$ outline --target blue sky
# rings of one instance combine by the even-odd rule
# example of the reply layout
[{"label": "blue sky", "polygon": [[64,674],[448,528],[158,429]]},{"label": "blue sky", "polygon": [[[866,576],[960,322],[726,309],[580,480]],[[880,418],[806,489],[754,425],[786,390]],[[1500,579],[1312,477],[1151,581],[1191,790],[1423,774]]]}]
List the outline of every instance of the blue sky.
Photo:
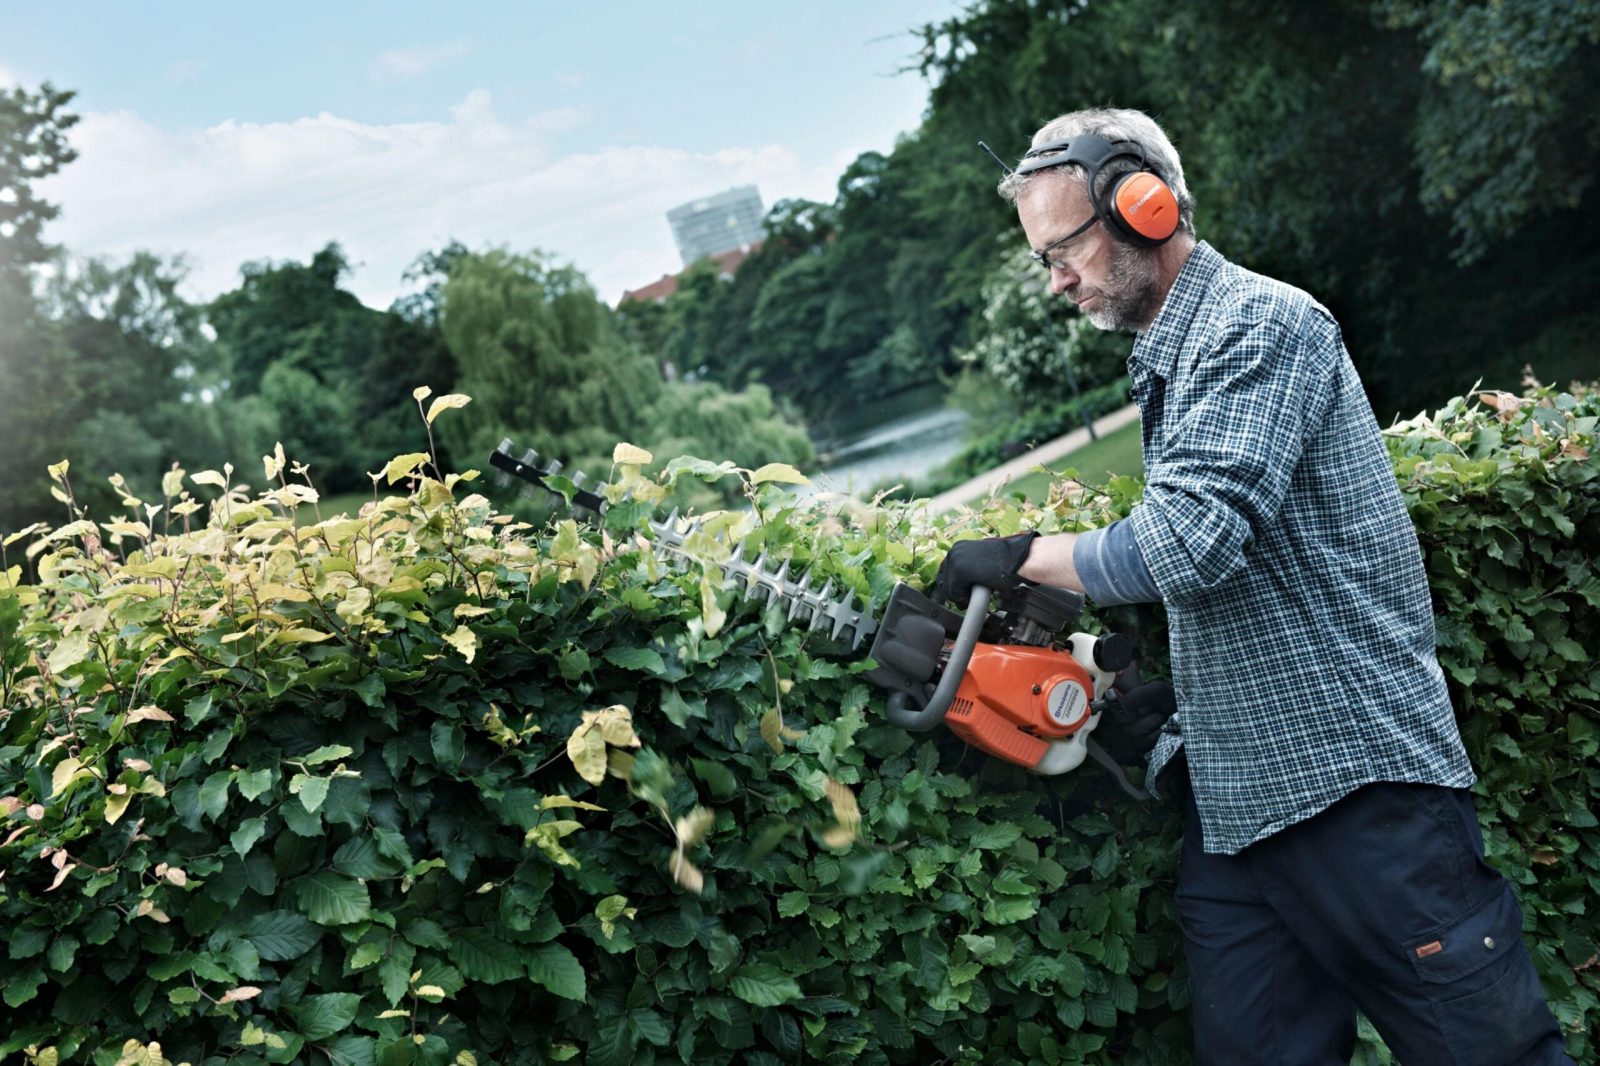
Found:
[{"label": "blue sky", "polygon": [[0,82],[76,88],[78,160],[42,188],[64,211],[47,233],[75,253],[120,256],[142,247],[189,257],[191,296],[208,297],[234,285],[241,262],[306,257],[328,240],[340,240],[355,265],[350,287],[379,307],[404,288],[399,275],[417,254],[451,239],[549,250],[586,271],[607,300],[680,267],[664,215],[671,206],[736,185],[757,183],[768,206],[784,195],[828,199],[839,171],[863,149],[887,150],[919,121],[928,87],[915,73],[896,74],[919,50],[912,28],[959,12],[956,0],[814,0],[809,4],[719,3],[325,4],[230,5],[91,3],[34,8],[0,35]]}]

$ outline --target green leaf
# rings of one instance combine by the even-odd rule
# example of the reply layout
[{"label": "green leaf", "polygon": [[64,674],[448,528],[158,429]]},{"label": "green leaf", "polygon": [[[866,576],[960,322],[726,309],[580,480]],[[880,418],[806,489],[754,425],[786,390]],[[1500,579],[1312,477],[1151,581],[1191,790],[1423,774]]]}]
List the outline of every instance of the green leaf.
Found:
[{"label": "green leaf", "polygon": [[537,947],[527,955],[527,972],[529,977],[555,994],[579,1002],[587,1000],[586,980],[582,965],[569,949],[559,944],[551,943]]},{"label": "green leaf", "polygon": [[1022,835],[1022,829],[1015,824],[1003,822],[981,826],[972,833],[969,842],[971,847],[986,850],[996,850],[1008,847],[1015,843]]},{"label": "green leaf", "polygon": [[791,918],[804,913],[810,904],[810,898],[808,894],[802,891],[789,891],[779,897],[777,909],[780,918]]},{"label": "green leaf", "polygon": [[209,691],[192,699],[186,704],[184,713],[189,725],[193,726],[210,716],[212,709],[212,695]]},{"label": "green leaf", "polygon": [[430,730],[431,749],[435,758],[440,766],[450,770],[458,769],[465,757],[465,734],[458,722],[438,721],[433,723]]},{"label": "green leaf", "polygon": [[353,993],[333,993],[308,996],[301,1004],[290,1008],[300,1034],[309,1040],[319,1040],[338,1034],[352,1024],[360,1005],[360,997]]},{"label": "green leaf", "polygon": [[235,785],[241,795],[248,800],[254,800],[265,793],[271,788],[272,780],[272,772],[269,768],[256,771],[240,771],[235,774]]},{"label": "green leaf", "polygon": [[635,1008],[629,1012],[628,1017],[639,1037],[656,1046],[665,1047],[671,1042],[671,1029],[659,1013],[648,1008]]},{"label": "green leaf", "polygon": [[804,485],[810,484],[810,480],[797,469],[789,464],[779,463],[769,463],[754,471],[751,477],[751,484],[756,485],[771,482],[786,483]]},{"label": "green leaf", "polygon": [[654,676],[663,676],[666,672],[666,665],[661,655],[653,649],[642,647],[613,647],[605,650],[603,657],[613,664],[624,669],[646,672]]},{"label": "green leaf", "polygon": [[383,959],[385,954],[383,946],[376,942],[367,942],[357,946],[350,956],[348,965],[351,970],[360,970],[372,965]]},{"label": "green leaf", "polygon": [[734,994],[744,1001],[760,1007],[773,1007],[802,998],[803,994],[794,978],[773,965],[754,962],[741,967],[733,973],[729,986]]},{"label": "green leaf", "polygon": [[381,853],[377,842],[373,837],[357,836],[350,839],[335,852],[333,862],[334,869],[350,877],[367,879],[391,876],[399,872],[400,865]]},{"label": "green leaf", "polygon": [[322,763],[347,758],[353,754],[353,749],[345,745],[337,744],[323,746],[314,750],[299,761],[308,766],[318,765]]},{"label": "green leaf", "polygon": [[366,919],[371,913],[370,899],[367,888],[363,883],[332,872],[323,871],[301,879],[294,886],[298,906],[312,921],[322,925],[346,925]]},{"label": "green leaf", "polygon": [[326,799],[331,782],[330,778],[314,776],[301,773],[294,776],[290,783],[290,793],[298,796],[306,813],[314,814],[318,811]]},{"label": "green leaf", "polygon": [[273,962],[294,960],[304,954],[315,944],[322,934],[322,929],[296,912],[277,910],[255,915],[241,927],[241,936],[249,940],[263,960]]},{"label": "green leaf", "polygon": [[265,830],[266,818],[261,816],[244,820],[230,837],[230,842],[236,854],[242,858],[247,855],[255,843],[259,841]]},{"label": "green leaf", "polygon": [[8,954],[11,959],[22,959],[35,956],[45,951],[53,934],[51,930],[35,926],[24,926],[9,935]]},{"label": "green leaf", "polygon": [[450,956],[465,977],[488,984],[495,984],[522,977],[523,965],[517,950],[479,930],[469,929],[457,933]]}]

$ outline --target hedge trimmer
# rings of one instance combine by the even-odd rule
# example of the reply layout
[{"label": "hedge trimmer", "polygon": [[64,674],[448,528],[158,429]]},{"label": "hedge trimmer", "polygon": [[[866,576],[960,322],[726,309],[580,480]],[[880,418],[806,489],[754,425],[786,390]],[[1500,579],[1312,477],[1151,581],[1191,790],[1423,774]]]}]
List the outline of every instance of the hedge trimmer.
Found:
[{"label": "hedge trimmer", "polygon": [[[1065,774],[1090,758],[1106,767],[1120,786],[1137,799],[1149,794],[1131,785],[1118,764],[1091,736],[1106,714],[1136,716],[1172,697],[1166,682],[1141,684],[1127,635],[1074,633],[1061,645],[1054,636],[1081,615],[1084,600],[1077,592],[1025,582],[995,598],[988,587],[974,586],[964,613],[948,609],[906,583],[897,584],[881,612],[859,605],[850,588],[835,593],[832,580],[813,589],[809,573],[794,577],[786,559],[773,571],[764,551],[747,560],[745,542],[739,541],[727,559],[714,565],[750,600],[787,605],[787,618],[858,653],[870,639],[868,654],[875,665],[862,676],[889,692],[886,715],[891,723],[919,733],[944,724],[973,747],[1042,775]],[[495,469],[570,500],[571,504],[602,516],[610,505],[601,485],[587,488],[581,473],[566,480],[574,489],[568,494],[546,481],[561,471],[560,461],[544,461],[532,448],[515,457],[513,443],[506,438],[489,458]],[[684,558],[686,541],[702,527],[674,511],[665,520],[647,519],[656,547]]]}]

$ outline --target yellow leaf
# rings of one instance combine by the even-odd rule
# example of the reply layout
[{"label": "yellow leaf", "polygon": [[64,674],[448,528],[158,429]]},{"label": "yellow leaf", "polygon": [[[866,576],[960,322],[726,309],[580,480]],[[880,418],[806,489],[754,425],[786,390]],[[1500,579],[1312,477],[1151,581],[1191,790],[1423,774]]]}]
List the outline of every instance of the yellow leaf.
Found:
[{"label": "yellow leaf", "polygon": [[162,483],[162,493],[165,498],[176,497],[182,490],[182,483],[185,476],[185,471],[175,465],[163,474]]},{"label": "yellow leaf", "polygon": [[104,817],[107,824],[115,824],[127,810],[132,798],[131,793],[121,795],[109,795],[106,803]]},{"label": "yellow leaf", "polygon": [[559,808],[576,808],[594,811],[603,811],[607,809],[595,804],[577,800],[565,795],[546,796],[541,802],[540,808],[544,810]]},{"label": "yellow leaf", "polygon": [[52,782],[51,797],[59,797],[76,777],[81,769],[81,762],[76,757],[67,757],[55,765],[52,774]]},{"label": "yellow leaf", "polygon": [[127,723],[150,720],[170,722],[176,721],[172,715],[154,706],[143,706],[128,713]]},{"label": "yellow leaf", "polygon": [[391,1009],[381,1012],[377,1017],[381,1020],[409,1017],[409,1012],[404,1010]]},{"label": "yellow leaf", "polygon": [[717,602],[716,595],[708,574],[702,573],[700,583],[701,611],[706,637],[716,637],[726,620],[726,612]]},{"label": "yellow leaf", "polygon": [[423,385],[415,388],[412,393],[415,400],[420,401],[432,394],[431,386]]},{"label": "yellow leaf", "polygon": [[618,443],[614,448],[612,461],[617,464],[625,464],[642,466],[647,465],[653,461],[653,453],[628,443]]},{"label": "yellow leaf", "polygon": [[676,852],[672,861],[672,873],[676,882],[695,894],[700,894],[704,886],[704,874],[680,852]]},{"label": "yellow leaf", "polygon": [[47,466],[47,471],[50,477],[59,483],[69,470],[70,464],[69,460],[64,459],[61,462]]},{"label": "yellow leaf", "polygon": [[265,479],[269,483],[276,480],[283,469],[285,464],[281,442],[277,442],[273,455],[263,456],[263,460]]},{"label": "yellow leaf", "polygon": [[825,790],[837,822],[825,832],[823,838],[825,844],[830,847],[848,847],[858,836],[861,818],[856,796],[846,785],[830,777],[825,781]]},{"label": "yellow leaf", "polygon": [[314,643],[329,639],[332,635],[307,628],[298,627],[279,631],[274,634],[274,643]]},{"label": "yellow leaf", "polygon": [[393,485],[405,478],[412,476],[418,467],[430,458],[426,453],[408,453],[393,458],[386,466],[384,472],[388,484]]},{"label": "yellow leaf", "polygon": [[601,732],[593,727],[593,723],[586,721],[570,736],[567,747],[567,753],[577,771],[585,780],[597,785],[603,782],[607,765],[605,740]]},{"label": "yellow leaf", "polygon": [[774,754],[781,754],[785,748],[782,738],[783,723],[781,713],[775,705],[763,714],[760,724],[760,734]]},{"label": "yellow leaf", "polygon": [[606,742],[621,747],[641,747],[642,743],[633,730],[630,711],[628,706],[617,704],[597,712],[584,712],[585,721],[592,720],[599,729]]},{"label": "yellow leaf", "polygon": [[227,991],[218,1002],[224,1004],[252,999],[261,994],[261,988],[253,986],[239,986]]},{"label": "yellow leaf", "polygon": [[691,813],[676,820],[674,827],[681,848],[686,850],[699,844],[715,821],[715,812],[702,807],[696,807]]},{"label": "yellow leaf", "polygon": [[778,463],[769,463],[756,470],[751,477],[752,484],[758,485],[768,482],[778,482],[804,485],[810,483],[809,479],[794,467],[788,464]]},{"label": "yellow leaf", "polygon": [[442,987],[435,985],[423,985],[416,988],[416,994],[421,997],[435,997],[439,999],[444,998],[446,994]]},{"label": "yellow leaf", "polygon": [[549,857],[558,864],[581,869],[579,861],[563,848],[559,842],[562,838],[582,827],[578,822],[567,820],[541,824],[529,830],[525,836],[525,844],[535,844]]},{"label": "yellow leaf", "polygon": [[444,640],[462,654],[466,661],[470,663],[474,660],[477,649],[477,639],[474,631],[463,625],[458,625],[456,629],[444,636]]},{"label": "yellow leaf", "polygon": [[201,485],[212,485],[224,488],[228,484],[223,474],[215,470],[205,470],[191,476],[191,480],[195,483]]},{"label": "yellow leaf", "polygon": [[426,420],[430,425],[440,411],[464,407],[470,402],[470,397],[463,394],[447,394],[439,397],[433,401],[426,414]]},{"label": "yellow leaf", "polygon": [[52,673],[59,674],[68,668],[85,660],[89,655],[88,634],[82,629],[63,638],[51,652],[48,658],[48,665]]}]

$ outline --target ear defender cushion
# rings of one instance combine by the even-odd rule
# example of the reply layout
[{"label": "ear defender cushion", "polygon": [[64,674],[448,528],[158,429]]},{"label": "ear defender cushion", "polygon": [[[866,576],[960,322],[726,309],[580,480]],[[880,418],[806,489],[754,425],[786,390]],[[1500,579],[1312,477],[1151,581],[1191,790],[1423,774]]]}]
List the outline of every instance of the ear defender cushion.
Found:
[{"label": "ear defender cushion", "polygon": [[1179,222],[1179,211],[1176,199],[1169,186],[1155,174],[1146,171],[1129,174],[1116,182],[1110,197],[1111,214],[1136,244],[1155,245],[1165,242],[1176,232]]}]

